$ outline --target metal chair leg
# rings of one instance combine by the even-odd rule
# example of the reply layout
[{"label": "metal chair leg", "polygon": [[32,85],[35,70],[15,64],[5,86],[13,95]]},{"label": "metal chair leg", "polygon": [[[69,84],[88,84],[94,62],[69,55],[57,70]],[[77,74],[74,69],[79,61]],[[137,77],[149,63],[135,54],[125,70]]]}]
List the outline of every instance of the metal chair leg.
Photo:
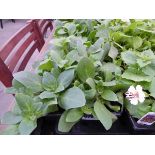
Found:
[{"label": "metal chair leg", "polygon": [[15,23],[15,20],[13,19],[10,20]]},{"label": "metal chair leg", "polygon": [[1,18],[0,21],[1,27],[3,30],[3,23]]}]

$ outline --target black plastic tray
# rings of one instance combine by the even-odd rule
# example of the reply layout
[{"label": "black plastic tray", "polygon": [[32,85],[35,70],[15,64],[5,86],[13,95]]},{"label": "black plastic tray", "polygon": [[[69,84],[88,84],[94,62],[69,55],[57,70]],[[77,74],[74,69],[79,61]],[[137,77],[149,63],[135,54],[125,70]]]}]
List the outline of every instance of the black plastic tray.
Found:
[{"label": "black plastic tray", "polygon": [[113,112],[118,118],[114,123],[111,129],[107,131],[105,129],[99,120],[95,119],[92,115],[86,115],[73,127],[71,131],[67,133],[59,132],[58,129],[58,122],[60,117],[62,113],[63,112],[58,112],[50,114],[49,115],[45,117],[43,128],[43,134],[47,135],[51,134],[62,135],[96,135],[101,134],[120,135],[125,134],[125,135],[129,133],[129,131],[126,127],[122,120],[121,115],[122,117],[123,110],[119,111],[121,112]]},{"label": "black plastic tray", "polygon": [[34,131],[30,134],[33,135],[41,135],[42,134],[42,130],[44,119],[44,117],[42,117],[38,119],[37,122],[37,126],[35,130],[34,128]]},{"label": "black plastic tray", "polygon": [[155,124],[150,126],[142,125],[138,124],[137,121],[138,119],[135,118],[131,116],[127,110],[125,110],[126,115],[126,119],[127,125],[129,121],[129,125],[131,134],[155,134]]}]

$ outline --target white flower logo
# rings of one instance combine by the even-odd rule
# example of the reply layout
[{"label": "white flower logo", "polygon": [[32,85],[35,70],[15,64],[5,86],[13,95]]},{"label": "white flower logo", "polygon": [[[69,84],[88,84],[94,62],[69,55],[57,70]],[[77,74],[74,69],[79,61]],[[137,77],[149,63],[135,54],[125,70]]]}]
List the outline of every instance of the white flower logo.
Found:
[{"label": "white flower logo", "polygon": [[141,86],[139,85],[137,85],[135,89],[134,86],[130,86],[127,92],[126,93],[126,97],[130,102],[131,104],[136,105],[140,102],[141,103],[143,103],[145,99],[145,93],[143,91]]}]

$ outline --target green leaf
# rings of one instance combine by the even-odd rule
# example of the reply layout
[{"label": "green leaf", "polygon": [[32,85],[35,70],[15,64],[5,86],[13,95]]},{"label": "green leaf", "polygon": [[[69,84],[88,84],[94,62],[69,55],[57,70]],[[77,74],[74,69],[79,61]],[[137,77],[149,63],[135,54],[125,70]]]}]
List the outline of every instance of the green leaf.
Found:
[{"label": "green leaf", "polygon": [[109,89],[104,89],[101,95],[103,99],[110,101],[118,101],[117,95],[111,90]]},{"label": "green leaf", "polygon": [[144,61],[141,59],[137,59],[137,64],[138,62],[139,67],[142,67],[140,68],[147,66],[149,64],[151,64],[151,61]]},{"label": "green leaf", "polygon": [[58,130],[61,132],[69,132],[71,129],[77,122],[66,122],[66,118],[68,113],[68,111],[65,111],[61,116],[59,120],[58,126]]},{"label": "green leaf", "polygon": [[122,105],[124,104],[124,100],[123,93],[121,92],[117,92],[119,93],[116,93],[118,98],[118,102]]},{"label": "green leaf", "polygon": [[116,49],[112,44],[109,52],[108,55],[108,56],[112,58],[113,59],[115,59],[117,57],[118,53],[117,47]]},{"label": "green leaf", "polygon": [[57,32],[57,34],[62,35],[68,33],[63,30],[64,29],[59,29]]},{"label": "green leaf", "polygon": [[96,90],[92,89],[88,90],[85,90],[84,92],[86,100],[87,99],[93,99],[94,98],[96,94]]},{"label": "green leaf", "polygon": [[109,86],[107,87],[111,86],[115,86],[116,85],[116,81],[114,80],[112,81],[106,82],[102,82],[103,86]]},{"label": "green leaf", "polygon": [[56,90],[55,89],[55,93],[57,93],[63,91],[65,89],[63,84],[61,83],[60,82]]},{"label": "green leaf", "polygon": [[49,99],[43,102],[45,103],[45,104],[49,106],[50,105],[54,105],[58,104],[58,103],[56,96],[55,98]]},{"label": "green leaf", "polygon": [[0,135],[19,135],[19,132],[18,125],[9,125],[6,129],[0,132]]},{"label": "green leaf", "polygon": [[27,113],[25,112],[30,111],[32,110],[33,101],[33,98],[27,95],[21,94],[16,94],[15,99],[16,97],[16,101],[20,109],[23,113]]},{"label": "green leaf", "polygon": [[77,87],[75,87],[68,89],[61,97],[61,99],[60,106],[66,110],[73,108],[81,107],[85,105],[86,101],[85,96],[82,90]]},{"label": "green leaf", "polygon": [[5,91],[7,94],[14,94],[18,93],[18,90],[16,88],[12,87],[8,88],[6,88]]},{"label": "green leaf", "polygon": [[146,75],[139,71],[135,69],[134,70],[132,69],[133,70],[129,69],[127,70],[122,74],[122,78],[123,78],[135,81],[137,82],[144,81],[150,82],[152,78],[151,77]]},{"label": "green leaf", "polygon": [[121,71],[121,68],[118,66],[112,63],[104,63],[102,67],[101,66],[101,71],[106,72],[110,72],[119,73],[120,75]]},{"label": "green leaf", "polygon": [[51,98],[53,98],[57,96],[53,93],[48,91],[45,91],[43,92],[38,96],[42,99]]},{"label": "green leaf", "polygon": [[52,67],[53,69],[53,64],[51,60],[50,59],[46,59],[40,63],[39,69],[46,71],[51,71]]},{"label": "green leaf", "polygon": [[52,50],[51,52],[50,50],[50,56],[55,63],[61,68],[65,67],[64,66],[68,61],[69,60],[64,60],[62,55],[60,51],[59,52],[57,51]]},{"label": "green leaf", "polygon": [[92,78],[88,78],[86,81],[87,84],[93,89],[95,89],[96,85],[95,87],[95,83],[93,79]]},{"label": "green leaf", "polygon": [[155,98],[155,77],[154,77],[151,82],[150,89],[149,90],[151,94],[149,94]]},{"label": "green leaf", "polygon": [[93,109],[88,106],[88,104],[84,105],[86,106],[81,107],[81,109],[83,113],[88,115],[92,114],[93,110]]},{"label": "green leaf", "polygon": [[[12,93],[16,94],[17,93],[23,93],[27,95],[30,95],[30,97],[33,93],[34,92],[30,89],[26,87],[18,81],[14,79],[13,78],[12,84],[15,92],[12,92]],[[13,90],[12,89],[12,91],[13,91]],[[10,92],[10,93],[11,93],[11,92]]]},{"label": "green leaf", "polygon": [[112,116],[110,112],[109,112],[105,106],[98,101],[96,101],[94,105],[94,110],[97,117],[103,125],[107,131],[108,130],[111,128],[112,124]]},{"label": "green leaf", "polygon": [[61,83],[64,87],[65,88],[66,88],[70,85],[74,78],[74,69],[68,69],[70,70],[66,70],[60,74],[58,78],[58,82]]},{"label": "green leaf", "polygon": [[143,73],[147,75],[152,76],[152,77],[155,76],[155,72],[154,69],[155,71],[155,66],[151,64],[151,65],[146,66],[143,68],[142,69]]},{"label": "green leaf", "polygon": [[85,58],[82,58],[78,64],[77,69],[77,73],[80,80],[84,82],[89,78],[93,78],[95,75],[95,68],[93,63],[89,58],[83,57]]},{"label": "green leaf", "polygon": [[88,55],[87,54],[86,48],[81,39],[78,39],[77,42],[77,46],[76,44],[78,55],[83,57]]},{"label": "green leaf", "polygon": [[78,54],[79,53],[75,50],[70,51],[66,56],[67,61],[68,60],[70,65],[72,65],[75,61],[79,61],[80,57]]},{"label": "green leaf", "polygon": [[22,72],[18,72],[13,75],[15,80],[19,81],[21,83],[26,87],[30,89],[35,93],[40,92],[43,90],[41,83],[41,77],[38,75],[37,74],[26,71],[20,71]]},{"label": "green leaf", "polygon": [[41,108],[42,108],[43,103],[41,102],[34,102],[33,98],[27,95],[21,94],[16,94],[15,99],[16,97],[16,101],[19,107],[22,112],[21,114],[23,114],[21,115],[29,119],[33,120],[41,116],[42,114]]},{"label": "green leaf", "polygon": [[136,37],[129,38],[128,41],[131,46],[135,49],[137,49],[142,46],[143,41],[141,37],[136,36]]},{"label": "green leaf", "polygon": [[76,29],[76,25],[73,23],[67,23],[63,26],[68,30],[69,35],[71,35],[75,33]]},{"label": "green leaf", "polygon": [[134,53],[133,51],[124,51],[126,52],[121,52],[121,57],[122,59],[127,65],[136,64],[137,57]]},{"label": "green leaf", "polygon": [[78,109],[72,109],[68,111],[66,118],[66,122],[75,122],[80,120],[83,115],[83,113],[80,108],[76,108]]},{"label": "green leaf", "polygon": [[153,103],[152,106],[151,111],[155,112],[155,103]]},{"label": "green leaf", "polygon": [[15,124],[19,123],[22,119],[22,116],[21,115],[17,115],[10,111],[8,112],[6,112],[2,118],[1,123],[4,124]]},{"label": "green leaf", "polygon": [[44,89],[48,91],[55,91],[58,86],[58,84],[57,80],[51,73],[45,72],[44,72],[42,80],[42,84]]},{"label": "green leaf", "polygon": [[27,135],[31,134],[33,130],[37,127],[37,122],[36,121],[32,121],[24,119],[23,119],[19,125],[19,131],[21,135]]}]

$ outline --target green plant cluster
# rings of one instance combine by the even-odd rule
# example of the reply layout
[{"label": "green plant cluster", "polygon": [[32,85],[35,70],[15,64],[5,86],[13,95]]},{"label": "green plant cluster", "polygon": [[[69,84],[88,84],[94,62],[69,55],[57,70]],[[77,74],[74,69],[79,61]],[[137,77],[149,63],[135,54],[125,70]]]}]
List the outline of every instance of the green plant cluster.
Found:
[{"label": "green plant cluster", "polygon": [[[113,112],[119,112],[125,105],[132,116],[139,118],[148,112],[155,111],[155,104],[154,100],[155,94],[155,38],[155,22],[152,20],[130,20],[130,22],[125,22],[119,19],[112,20],[56,20],[54,36],[50,43],[51,45],[49,51],[41,62],[37,63],[36,72],[34,73],[26,71],[19,72],[14,74],[14,79],[12,83],[13,87],[6,90],[9,93],[15,94],[16,104],[13,111],[7,112],[2,119],[1,123],[11,125],[5,132],[5,134],[29,134],[37,127],[37,119],[50,113],[64,109],[59,121],[58,130],[62,132],[69,132],[74,125],[83,117],[86,115],[92,115],[102,123],[106,130],[110,129],[113,123],[117,118]],[[131,85],[141,85],[147,96],[143,104],[133,105],[125,98],[124,94]]]}]

